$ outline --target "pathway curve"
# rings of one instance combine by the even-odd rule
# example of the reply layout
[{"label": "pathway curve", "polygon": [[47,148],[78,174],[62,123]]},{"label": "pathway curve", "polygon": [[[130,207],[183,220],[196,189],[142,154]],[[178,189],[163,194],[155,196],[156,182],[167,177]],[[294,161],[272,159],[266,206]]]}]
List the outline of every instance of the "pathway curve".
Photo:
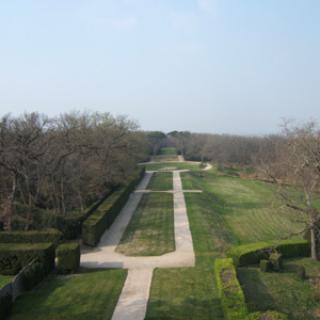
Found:
[{"label": "pathway curve", "polygon": [[[115,250],[121,239],[123,234],[131,219],[144,193],[152,191],[146,189],[154,172],[148,170],[134,193],[132,193],[127,203],[121,211],[111,227],[105,232],[96,248],[89,250],[83,250],[81,257],[81,266],[88,268],[122,268],[129,269],[127,278],[113,315],[112,320],[143,320],[145,316],[151,283],[153,268],[192,267],[195,265],[195,257],[185,201],[180,174],[180,172],[186,170],[177,170],[173,172],[173,187],[174,203],[174,223],[175,241],[176,251],[159,256],[136,257],[128,256],[115,252]],[[188,192],[201,192],[198,190],[185,190]]]}]

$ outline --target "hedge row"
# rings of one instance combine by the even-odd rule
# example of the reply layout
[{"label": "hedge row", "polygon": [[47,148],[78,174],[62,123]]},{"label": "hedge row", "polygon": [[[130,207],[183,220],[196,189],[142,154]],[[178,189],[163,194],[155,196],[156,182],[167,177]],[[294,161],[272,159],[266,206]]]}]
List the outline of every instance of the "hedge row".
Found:
[{"label": "hedge row", "polygon": [[32,261],[36,260],[43,264],[46,273],[49,273],[54,267],[54,245],[51,243],[25,244],[16,243],[6,243],[4,244],[0,244],[0,274],[9,275],[14,275],[18,273],[21,269]]},{"label": "hedge row", "polygon": [[144,174],[145,169],[141,168],[137,176],[126,186],[120,188],[111,194],[98,208],[94,213],[89,216],[87,220],[83,223],[82,228],[82,238],[84,243],[91,246],[96,246],[105,230],[110,227],[121,210],[126,203],[130,195],[134,190],[137,185],[140,181]]},{"label": "hedge row", "polygon": [[61,238],[62,237],[62,233],[58,230],[54,229],[46,229],[48,230],[35,231],[37,230],[27,231],[4,231],[0,232],[0,243],[47,243],[51,242],[55,244],[57,244]]},{"label": "hedge row", "polygon": [[284,258],[302,257],[306,257],[310,255],[310,243],[305,240],[281,240],[279,241],[273,241],[261,242],[243,245],[237,246],[231,248],[228,255],[233,258],[234,261],[237,266],[243,266],[253,264],[258,264],[261,259],[268,259],[268,251],[273,248],[280,252]]},{"label": "hedge row", "polygon": [[10,315],[11,308],[13,303],[16,299],[18,297],[26,291],[30,290],[43,280],[47,274],[47,271],[43,263],[36,260],[33,260],[20,271],[14,278],[12,282],[1,288],[0,289],[0,319],[4,319]]},{"label": "hedge row", "polygon": [[218,292],[220,297],[225,319],[228,320],[237,320],[246,319],[248,312],[247,307],[245,301],[245,297],[240,284],[237,278],[236,270],[232,258],[225,258],[223,259],[216,259],[214,269],[215,267],[215,275]]},{"label": "hedge row", "polygon": [[74,273],[79,269],[80,263],[80,247],[79,243],[64,243],[66,244],[61,244],[56,250],[56,255],[57,261],[56,266],[58,273],[65,274],[70,273]]},{"label": "hedge row", "polygon": [[249,313],[247,307],[244,294],[240,284],[237,278],[237,272],[232,258],[226,258],[222,259],[215,259],[215,274],[216,282],[220,299],[224,314],[224,319],[229,320],[288,320],[288,315],[275,311],[267,311],[261,312]]}]

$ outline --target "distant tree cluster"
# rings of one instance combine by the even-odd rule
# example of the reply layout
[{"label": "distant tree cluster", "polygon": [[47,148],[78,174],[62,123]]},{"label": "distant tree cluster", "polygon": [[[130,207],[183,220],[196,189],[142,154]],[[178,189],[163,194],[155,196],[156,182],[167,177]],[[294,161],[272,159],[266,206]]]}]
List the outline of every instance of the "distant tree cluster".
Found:
[{"label": "distant tree cluster", "polygon": [[[136,123],[124,117],[114,117],[107,113],[68,113],[53,119],[37,113],[30,113],[16,118],[9,115],[2,117],[0,124],[0,190],[1,220],[7,229],[11,229],[14,218],[21,219],[27,230],[32,223],[32,212],[34,208],[45,209],[57,214],[66,215],[71,211],[76,210],[82,211],[107,190],[125,181],[134,169],[138,161],[145,158],[146,144],[145,135],[138,131]],[[24,212],[20,216],[15,214],[19,210]]]},{"label": "distant tree cluster", "polygon": [[253,163],[259,151],[261,145],[265,139],[264,137],[257,137],[230,135],[208,134],[191,133],[186,131],[182,132],[174,131],[168,134],[168,143],[175,146],[181,154],[183,154],[186,159],[197,161],[212,161],[216,163],[225,163],[243,165],[249,165]]}]

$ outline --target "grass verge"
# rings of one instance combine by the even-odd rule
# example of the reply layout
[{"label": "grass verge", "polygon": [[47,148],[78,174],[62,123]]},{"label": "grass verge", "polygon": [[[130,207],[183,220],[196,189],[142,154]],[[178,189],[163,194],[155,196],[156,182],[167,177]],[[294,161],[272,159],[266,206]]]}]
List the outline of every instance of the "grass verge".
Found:
[{"label": "grass verge", "polygon": [[169,193],[152,193],[143,195],[142,199],[127,228],[116,250],[116,251],[129,256],[158,256],[175,250],[174,229],[173,202],[173,195]]},{"label": "grass verge", "polygon": [[172,173],[165,172],[163,173],[154,173],[151,179],[147,188],[148,189],[155,191],[161,191],[172,190],[173,188],[173,180]]},{"label": "grass verge", "polygon": [[79,274],[68,276],[57,276],[51,275],[45,280],[35,289],[18,298],[14,304],[12,312],[11,320],[58,320],[86,320],[90,319],[101,320],[111,319],[112,315],[126,277],[126,271],[122,270],[100,270],[98,271],[85,271]]}]

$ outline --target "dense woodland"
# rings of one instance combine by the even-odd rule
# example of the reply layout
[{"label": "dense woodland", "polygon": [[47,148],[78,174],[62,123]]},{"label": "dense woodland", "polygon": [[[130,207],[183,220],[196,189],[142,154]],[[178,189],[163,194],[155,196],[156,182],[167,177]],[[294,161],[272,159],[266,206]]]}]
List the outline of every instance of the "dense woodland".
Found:
[{"label": "dense woodland", "polygon": [[34,212],[40,211],[58,215],[67,215],[75,211],[83,211],[106,192],[127,180],[135,169],[136,163],[145,158],[146,144],[144,136],[138,129],[136,123],[124,117],[114,117],[109,114],[89,113],[68,113],[53,119],[37,113],[29,113],[16,118],[6,114],[1,120],[0,127],[0,197],[2,220],[5,228],[20,227],[27,229],[33,225]]}]

